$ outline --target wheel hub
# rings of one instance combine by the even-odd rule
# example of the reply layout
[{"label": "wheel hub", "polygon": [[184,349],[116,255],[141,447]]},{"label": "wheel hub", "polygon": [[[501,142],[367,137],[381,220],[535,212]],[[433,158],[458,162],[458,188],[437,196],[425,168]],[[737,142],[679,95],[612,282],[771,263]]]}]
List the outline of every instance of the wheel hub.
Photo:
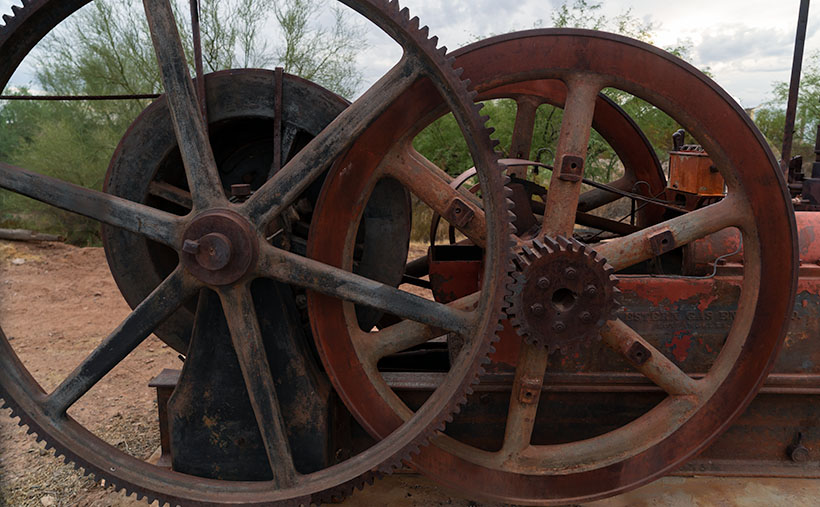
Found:
[{"label": "wheel hub", "polygon": [[605,322],[613,318],[618,307],[617,297],[619,293],[613,268],[594,251],[577,241],[559,236],[555,239],[534,240],[520,252],[517,259],[518,269],[514,275],[513,294],[509,311],[512,323],[531,345],[542,345],[551,351],[560,349],[565,353],[590,343]]},{"label": "wheel hub", "polygon": [[184,233],[181,259],[186,268],[199,279],[210,285],[226,285],[236,282],[251,270],[255,264],[258,252],[258,239],[253,226],[244,218],[229,210],[212,210],[204,213],[193,220]]}]

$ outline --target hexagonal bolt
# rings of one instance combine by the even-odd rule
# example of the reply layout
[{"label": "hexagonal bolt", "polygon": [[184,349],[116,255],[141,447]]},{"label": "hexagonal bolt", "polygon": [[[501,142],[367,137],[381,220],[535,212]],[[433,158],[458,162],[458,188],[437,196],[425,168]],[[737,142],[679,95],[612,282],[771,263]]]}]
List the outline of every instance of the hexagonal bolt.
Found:
[{"label": "hexagonal bolt", "polygon": [[585,323],[591,323],[593,319],[593,317],[591,313],[587,311],[585,311],[581,313],[579,317],[582,322]]},{"label": "hexagonal bolt", "polygon": [[564,323],[559,321],[554,324],[553,329],[555,332],[560,333],[564,332],[566,329],[566,327]]},{"label": "hexagonal bolt", "polygon": [[809,450],[802,444],[803,438],[802,432],[798,432],[796,436],[795,443],[787,448],[787,452],[791,460],[796,463],[803,463],[809,461],[811,457]]},{"label": "hexagonal bolt", "polygon": [[539,303],[534,303],[536,304],[531,305],[530,310],[533,314],[537,316],[541,316],[545,314],[545,309],[543,305]]},{"label": "hexagonal bolt", "polygon": [[591,297],[597,295],[598,290],[597,289],[595,285],[589,285],[585,288],[584,292],[586,295]]},{"label": "hexagonal bolt", "polygon": [[565,269],[564,274],[564,275],[567,279],[572,280],[576,279],[578,274],[577,270],[574,268],[569,267]]},{"label": "hexagonal bolt", "polygon": [[538,279],[537,283],[537,287],[541,289],[548,289],[550,285],[550,280],[546,277],[542,277]]},{"label": "hexagonal bolt", "polygon": [[187,239],[184,242],[182,250],[186,253],[194,255],[198,253],[200,245],[199,242],[200,241]]}]

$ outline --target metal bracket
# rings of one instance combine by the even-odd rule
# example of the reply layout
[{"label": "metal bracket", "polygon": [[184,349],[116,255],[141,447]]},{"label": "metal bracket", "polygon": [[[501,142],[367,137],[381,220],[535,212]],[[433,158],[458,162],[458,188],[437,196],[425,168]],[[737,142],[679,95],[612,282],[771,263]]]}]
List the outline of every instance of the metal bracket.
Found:
[{"label": "metal bracket", "polygon": [[475,215],[474,211],[463,200],[456,198],[451,201],[451,202],[446,213],[446,220],[456,227],[464,227],[472,220]]},{"label": "metal bracket", "polygon": [[627,358],[633,365],[637,366],[641,366],[647,362],[652,355],[650,350],[645,347],[644,345],[637,341],[635,341],[630,347],[627,352]]},{"label": "metal bracket", "polygon": [[562,160],[558,178],[565,181],[577,182],[582,180],[582,178],[584,167],[584,159],[580,157],[572,155],[565,155]]},{"label": "metal bracket", "polygon": [[536,402],[539,396],[538,395],[542,385],[542,381],[540,379],[532,378],[522,378],[518,397],[519,402],[526,404],[532,404]]},{"label": "metal bracket", "polygon": [[670,251],[675,249],[677,246],[673,233],[669,229],[665,229],[648,237],[651,248],[655,256],[659,256]]}]

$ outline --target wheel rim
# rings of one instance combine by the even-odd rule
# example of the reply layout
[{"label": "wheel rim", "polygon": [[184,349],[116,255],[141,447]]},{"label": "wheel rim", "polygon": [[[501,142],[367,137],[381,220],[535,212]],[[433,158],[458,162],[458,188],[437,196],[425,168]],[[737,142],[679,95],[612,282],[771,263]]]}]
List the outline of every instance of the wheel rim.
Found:
[{"label": "wheel rim", "polygon": [[[700,141],[721,170],[729,188],[728,197],[716,206],[647,228],[596,250],[619,270],[653,255],[648,237],[671,233],[678,246],[726,227],[738,227],[743,233],[746,272],[738,313],[726,344],[704,380],[694,381],[673,371],[656,350],[658,362],[640,370],[673,395],[622,431],[571,444],[536,448],[509,426],[521,421],[508,419],[508,434],[518,446],[503,453],[485,453],[441,435],[412,462],[415,467],[440,483],[483,497],[515,503],[560,504],[609,496],[644,484],[676,467],[710,443],[750,402],[772,363],[786,329],[796,282],[796,258],[794,218],[784,185],[767,145],[744,112],[715,84],[692,67],[648,45],[615,35],[579,30],[540,30],[495,37],[460,50],[457,63],[480,90],[517,79],[560,79],[575,91],[574,117],[581,127],[569,130],[577,139],[566,139],[562,153],[585,152],[592,106],[600,88],[614,87],[630,93],[664,110]],[[411,413],[380,377],[373,360],[363,371],[349,372],[337,367],[348,352],[367,364],[370,351],[348,335],[331,335],[315,332],[336,389],[349,393],[348,407],[371,433],[380,437]],[[625,355],[634,342],[643,343],[628,327],[617,322],[606,326],[604,340]],[[514,393],[525,373],[544,372],[543,352],[532,348],[519,362]],[[367,146],[372,161],[391,151],[386,140]],[[569,192],[564,208],[574,210],[579,195]],[[559,213],[551,218],[571,226],[574,217]],[[542,232],[550,236],[567,233],[567,225]],[[350,390],[368,377],[367,389]],[[761,245],[783,245],[782,251]],[[474,232],[460,228],[469,237]],[[396,143],[406,142],[397,134]],[[328,318],[345,318],[342,313]]]},{"label": "wheel rim", "polygon": [[[500,311],[506,273],[507,203],[501,189],[503,184],[486,130],[464,84],[450,68],[452,62],[410,15],[395,3],[361,0],[343,2],[379,26],[405,49],[402,61],[301,152],[286,175],[270,183],[241,206],[229,206],[219,182],[183,58],[170,5],[162,0],[146,0],[146,10],[192,193],[193,211],[180,218],[122,199],[75,187],[0,162],[0,186],[143,235],[182,252],[186,232],[204,240],[199,229],[209,220],[217,222],[206,234],[221,234],[218,245],[233,260],[230,240],[259,245],[259,259],[241,263],[236,282],[213,276],[196,277],[179,266],[80,367],[53,392],[45,394],[20,361],[0,330],[0,386],[4,400],[17,416],[52,447],[100,479],[150,500],[190,503],[301,503],[324,491],[343,491],[362,484],[374,471],[387,471],[409,457],[460,403],[478,371],[478,359],[487,353]],[[459,313],[455,323],[447,321],[454,312],[405,298],[392,289],[270,248],[259,231],[333,160],[381,108],[386,107],[397,93],[423,78],[435,86],[454,110],[479,168],[482,183],[488,190],[488,259],[486,273],[500,282],[486,291],[481,312],[468,319]],[[384,441],[341,464],[310,474],[298,476],[288,469],[276,399],[263,354],[248,284],[254,277],[267,277],[325,292],[382,310],[401,310],[401,315],[478,334],[446,386],[433,396],[422,412]],[[205,285],[219,292],[245,379],[273,469],[277,463],[274,481],[258,483],[209,480],[167,471],[132,458],[101,441],[66,414],[66,410],[125,355],[171,312]],[[17,9],[0,36],[4,83],[32,46],[56,24],[87,2],[29,2],[23,10]],[[232,264],[221,262],[201,263],[217,274]],[[325,275],[347,281],[327,286],[320,283]],[[355,291],[340,293],[341,284]]]}]

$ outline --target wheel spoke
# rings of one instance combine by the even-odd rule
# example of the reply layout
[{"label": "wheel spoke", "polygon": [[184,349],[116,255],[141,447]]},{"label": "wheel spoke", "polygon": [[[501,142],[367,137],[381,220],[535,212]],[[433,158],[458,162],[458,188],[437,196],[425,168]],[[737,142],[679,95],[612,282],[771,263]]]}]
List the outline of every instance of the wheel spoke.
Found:
[{"label": "wheel spoke", "polygon": [[0,162],[0,187],[7,189],[56,207],[82,215],[104,223],[142,235],[152,240],[175,248],[178,242],[180,218],[171,214],[115,196],[69,183],[62,180],[32,172]]},{"label": "wheel spoke", "polygon": [[156,327],[160,324],[198,290],[199,284],[192,279],[183,268],[179,267],[167,278],[141,303],[133,311],[46,399],[46,408],[53,413],[59,415],[64,413],[151,334]]},{"label": "wheel spoke", "polygon": [[616,238],[595,247],[596,251],[602,256],[618,271],[691,242],[728,227],[742,225],[744,221],[738,200],[727,198],[718,203],[696,210],[621,238]]},{"label": "wheel spoke", "polygon": [[543,224],[543,234],[548,236],[572,234],[575,219],[575,211],[578,206],[585,161],[591,132],[595,106],[601,86],[596,80],[588,79],[583,76],[575,76],[567,82],[568,91],[555,155],[554,169],[552,173]]},{"label": "wheel spoke", "polygon": [[[516,118],[513,129],[509,158],[529,159],[530,155],[537,110],[542,101],[536,97],[530,96],[523,96],[516,100],[517,106]],[[516,169],[524,174],[517,174],[521,178],[526,178],[526,166],[511,168],[510,171]]]},{"label": "wheel spoke", "polygon": [[161,198],[167,201],[189,210],[193,207],[191,196],[190,192],[186,191],[166,182],[160,181],[152,181],[149,185],[149,191],[150,195]]},{"label": "wheel spoke", "polygon": [[385,174],[391,176],[400,182],[411,192],[478,246],[485,246],[486,225],[484,212],[475,201],[476,197],[472,194],[461,192],[451,186],[452,177],[418,152],[408,144],[395,150],[386,158]]},{"label": "wheel spoke", "polygon": [[223,204],[227,201],[217,170],[216,164],[211,148],[201,110],[198,104],[193,82],[191,79],[176,23],[169,0],[144,0],[145,10],[171,115],[195,208],[203,208],[214,205]]},{"label": "wheel spoke", "polygon": [[400,290],[393,287],[332,266],[264,244],[260,253],[259,275],[271,278],[281,282],[302,287],[343,300],[372,308],[434,327],[468,336],[471,328],[471,314]]},{"label": "wheel spoke", "polygon": [[634,367],[670,395],[697,395],[700,391],[698,382],[689,376],[663,354],[645,340],[636,332],[622,321],[618,319],[606,323],[601,330],[601,334],[603,341],[621,355]]},{"label": "wheel spoke", "polygon": [[502,455],[513,455],[519,453],[531,445],[531,439],[549,356],[548,350],[541,345],[532,345],[522,342],[521,350],[513,384],[506,423],[504,441],[501,452]]},{"label": "wheel spoke", "polygon": [[290,160],[275,176],[268,181],[246,202],[245,207],[252,221],[264,225],[295,201],[312,182],[329,167],[370,124],[408,87],[419,78],[419,65],[415,59],[405,57],[390,71],[355,102],[344,111]]},{"label": "wheel spoke", "polygon": [[[425,343],[444,334],[441,329],[410,320],[405,320],[382,329],[377,332],[361,332],[354,335],[357,351],[374,364],[380,359],[389,355],[394,354]],[[471,311],[479,301],[479,293],[475,293],[447,304],[451,308],[463,311]]]},{"label": "wheel spoke", "polygon": [[234,348],[238,358],[249,397],[266,450],[270,466],[273,473],[273,483],[280,489],[292,486],[296,483],[297,477],[274,384],[249,286],[239,285],[219,292]]}]

